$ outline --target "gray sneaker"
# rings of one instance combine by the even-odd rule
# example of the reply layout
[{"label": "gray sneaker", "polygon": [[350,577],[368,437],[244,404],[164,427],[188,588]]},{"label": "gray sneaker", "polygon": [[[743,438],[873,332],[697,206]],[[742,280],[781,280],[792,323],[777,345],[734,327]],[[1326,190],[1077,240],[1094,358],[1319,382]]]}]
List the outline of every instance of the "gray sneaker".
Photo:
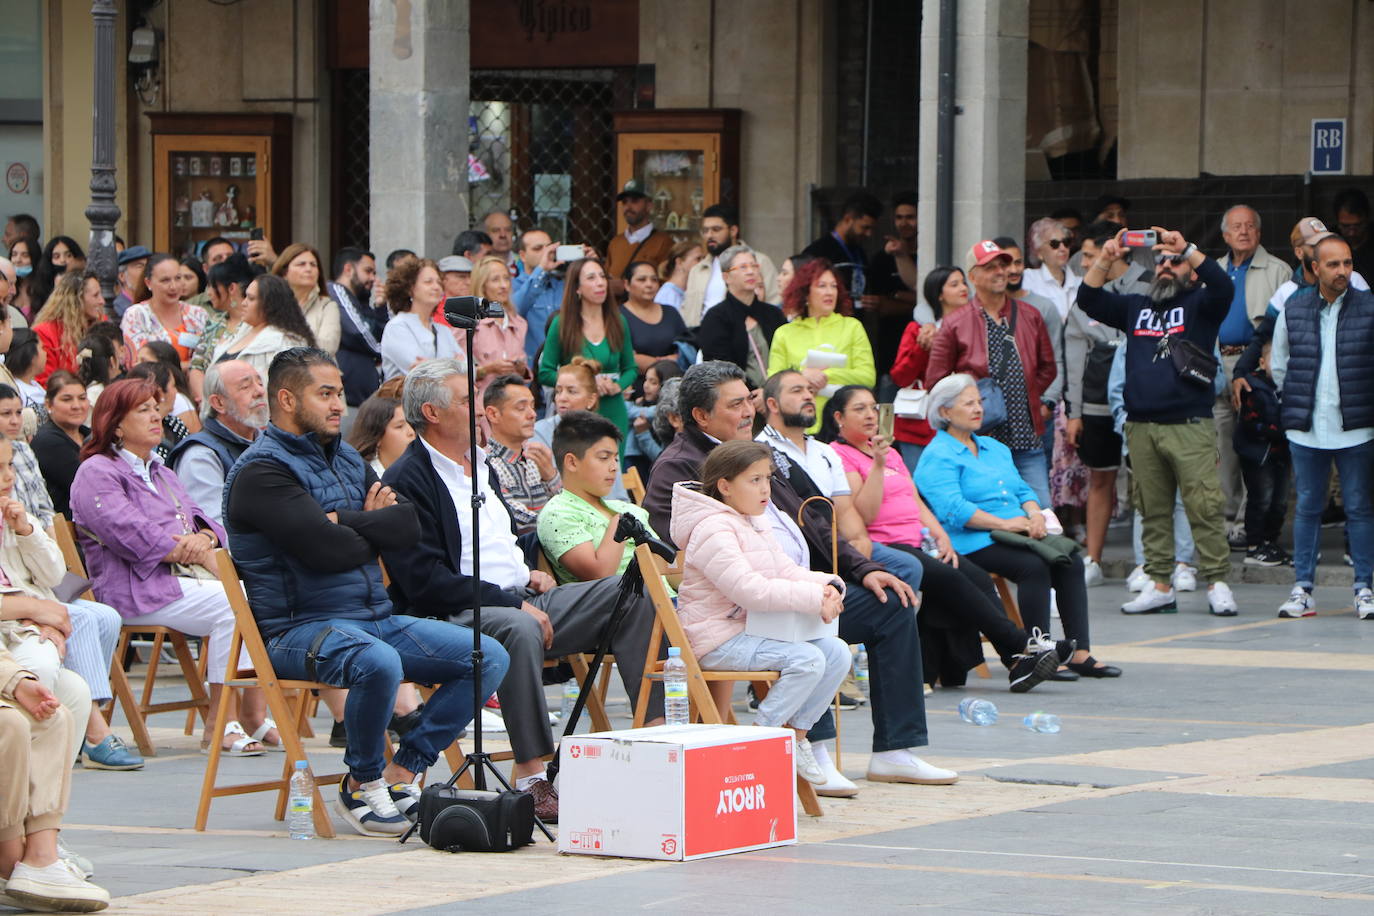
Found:
[{"label": "gray sneaker", "polygon": [[1358,590],[1355,595],[1355,609],[1358,617],[1362,620],[1374,620],[1374,592],[1369,587],[1365,587]]},{"label": "gray sneaker", "polygon": [[1300,618],[1316,615],[1315,604],[1312,594],[1300,586],[1295,586],[1292,590],[1289,597],[1278,609],[1278,618]]}]

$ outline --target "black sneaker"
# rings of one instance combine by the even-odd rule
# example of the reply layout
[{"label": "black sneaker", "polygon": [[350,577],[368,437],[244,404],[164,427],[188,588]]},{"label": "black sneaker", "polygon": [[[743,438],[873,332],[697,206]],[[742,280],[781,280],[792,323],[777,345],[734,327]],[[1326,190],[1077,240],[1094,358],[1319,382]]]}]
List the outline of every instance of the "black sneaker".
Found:
[{"label": "black sneaker", "polygon": [[1283,558],[1281,552],[1273,545],[1269,543],[1264,543],[1257,546],[1248,548],[1243,562],[1247,565],[1263,567],[1275,567],[1283,564]]},{"label": "black sneaker", "polygon": [[1060,664],[1057,649],[1050,648],[1035,655],[1019,655],[1009,671],[1010,690],[1014,693],[1025,693],[1044,680],[1052,676]]},{"label": "black sneaker", "polygon": [[335,721],[332,727],[329,742],[329,746],[335,748],[347,748],[347,736],[345,723],[341,721]]},{"label": "black sneaker", "polygon": [[843,693],[839,693],[839,708],[842,710],[850,710],[858,708],[864,701]]},{"label": "black sneaker", "polygon": [[757,710],[759,706],[760,702],[757,696],[754,688],[751,683],[747,688],[747,694],[748,706],[750,710]]},{"label": "black sneaker", "polygon": [[399,740],[421,723],[423,704],[419,704],[416,709],[402,716],[392,715],[389,726],[389,731],[395,734]]}]

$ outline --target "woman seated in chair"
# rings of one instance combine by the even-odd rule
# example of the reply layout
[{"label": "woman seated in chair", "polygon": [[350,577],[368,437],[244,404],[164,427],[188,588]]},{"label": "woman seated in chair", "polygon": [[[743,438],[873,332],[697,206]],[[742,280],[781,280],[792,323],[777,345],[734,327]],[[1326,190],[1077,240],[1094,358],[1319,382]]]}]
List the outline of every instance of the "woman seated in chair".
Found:
[{"label": "woman seated in chair", "polygon": [[812,784],[823,785],[827,777],[806,735],[821,717],[851,667],[849,646],[837,636],[823,636],[803,642],[790,642],[751,635],[745,631],[748,615],[792,611],[814,616],[827,624],[842,612],[844,583],[838,576],[808,569],[808,551],[800,534],[786,546],[774,536],[768,514],[772,467],[771,448],[755,441],[732,441],[714,448],[702,467],[701,489],[682,483],[674,484],[672,500],[672,538],[684,546],[684,564],[678,611],[693,654],[703,669],[777,671],[780,676],[760,703],[754,724],[767,727],[792,727],[796,733],[795,771]]},{"label": "woman seated in chair", "polygon": [[[946,686],[961,686],[968,669],[982,663],[983,650],[976,634],[980,630],[993,644],[1009,672],[1010,690],[1024,693],[1049,676],[1070,653],[1068,642],[1057,644],[1047,638],[1048,624],[1024,631],[1007,618],[989,575],[977,564],[960,555],[934,514],[921,498],[892,440],[878,435],[878,408],[872,391],[862,386],[843,386],[831,397],[819,439],[831,442],[844,467],[854,503],[873,541],[913,554],[922,566],[922,611],[919,616],[927,681],[938,679]],[[938,545],[938,559],[922,551],[923,527]]]},{"label": "woman seated in chair", "polygon": [[62,583],[66,570],[61,549],[14,495],[15,476],[12,442],[0,437],[0,571],[4,584],[0,586],[0,633],[8,633],[10,648],[18,653],[21,661],[32,669],[38,661],[25,650],[43,648],[32,643],[49,643],[46,654],[83,679],[93,703],[73,712],[84,729],[84,739],[79,747],[86,768],[131,771],[143,767],[144,759],[114,735],[98,707],[112,697],[109,673],[122,622],[117,612],[109,606],[77,598],[66,604],[58,600],[53,590]]},{"label": "woman seated in chair", "polygon": [[[163,437],[158,385],[147,380],[127,379],[112,383],[103,393],[93,413],[91,437],[83,447],[79,466],[71,491],[73,518],[96,595],[116,608],[129,624],[165,626],[190,636],[209,637],[207,666],[211,709],[216,707],[225,675],[235,618],[222,586],[211,570],[213,551],[225,540],[222,528],[190,499],[179,479],[154,454]],[[244,691],[240,720],[230,723],[222,740],[225,751],[235,756],[258,755],[266,749],[283,750],[274,723],[266,718],[266,700],[258,689]],[[201,743],[204,750],[212,737],[207,733]]]},{"label": "woman seated in chair", "polygon": [[1086,589],[1081,554],[1075,541],[1047,534],[1045,518],[1032,490],[1018,474],[1009,448],[997,440],[976,434],[983,421],[982,402],[972,375],[960,373],[945,377],[931,389],[927,405],[928,420],[938,431],[921,457],[916,483],[948,530],[953,547],[988,570],[1017,583],[1022,619],[1028,626],[1049,630],[1051,589],[1055,590],[1064,634],[1077,644],[1067,668],[1081,677],[1119,677],[1120,668],[1101,664],[1091,656]]}]

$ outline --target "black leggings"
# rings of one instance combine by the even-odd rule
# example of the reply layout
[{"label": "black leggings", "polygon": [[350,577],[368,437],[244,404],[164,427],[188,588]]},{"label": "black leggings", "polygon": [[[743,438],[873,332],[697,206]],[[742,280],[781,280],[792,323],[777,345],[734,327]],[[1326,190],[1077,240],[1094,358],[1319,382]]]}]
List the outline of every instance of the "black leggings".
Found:
[{"label": "black leggings", "polygon": [[1008,619],[992,580],[982,568],[962,555],[957,569],[908,544],[894,543],[887,546],[912,554],[920,561],[923,574],[921,582],[922,608],[947,619],[962,620],[975,627],[990,640],[1003,662],[1009,667],[1012,656],[1025,651],[1028,634]]},{"label": "black leggings", "polygon": [[1069,564],[1051,566],[1030,549],[995,543],[967,555],[987,570],[1017,584],[1017,596],[1023,623],[1027,630],[1037,627],[1048,635],[1050,631],[1050,588],[1055,590],[1061,622],[1066,638],[1077,640],[1077,650],[1090,649],[1086,589],[1080,552],[1073,553]]}]

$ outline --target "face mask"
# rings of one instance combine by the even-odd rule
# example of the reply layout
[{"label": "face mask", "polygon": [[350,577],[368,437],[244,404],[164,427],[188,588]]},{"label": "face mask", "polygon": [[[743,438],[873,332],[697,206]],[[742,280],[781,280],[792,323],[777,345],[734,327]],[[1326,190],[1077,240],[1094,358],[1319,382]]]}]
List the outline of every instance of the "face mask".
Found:
[{"label": "face mask", "polygon": [[25,265],[21,266],[15,266],[15,270],[17,277],[23,278],[31,274],[32,270],[32,265]]}]

